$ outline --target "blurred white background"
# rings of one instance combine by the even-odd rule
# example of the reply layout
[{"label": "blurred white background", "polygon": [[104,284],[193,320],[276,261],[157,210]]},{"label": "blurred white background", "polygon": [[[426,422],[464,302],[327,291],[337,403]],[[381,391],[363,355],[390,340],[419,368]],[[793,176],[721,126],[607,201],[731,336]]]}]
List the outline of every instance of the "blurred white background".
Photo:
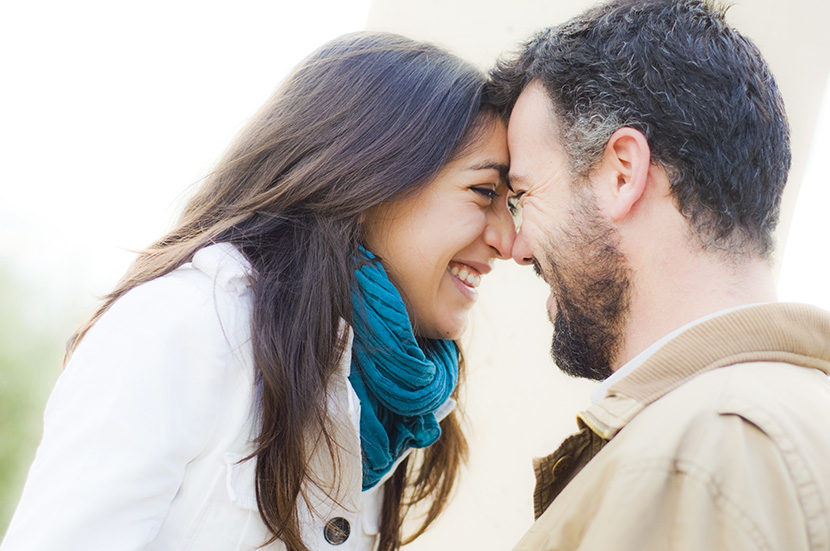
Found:
[{"label": "blurred white background", "polygon": [[[43,402],[60,370],[60,349],[74,326],[113,285],[133,257],[130,251],[142,248],[164,232],[175,217],[181,196],[206,173],[231,139],[295,63],[331,37],[366,27],[371,0],[307,0],[303,2],[151,0],[140,3],[48,0],[44,2],[5,2],[0,5],[0,158],[0,263],[9,300],[0,301],[0,321],[0,346],[15,346],[32,335],[44,336],[12,355],[0,356],[0,459],[15,452],[19,466],[0,468],[0,520],[0,535],[14,503],[37,441]],[[547,356],[551,329],[544,311],[545,287],[526,270],[503,262],[482,286],[484,296],[468,339],[468,406],[473,452],[469,472],[447,517],[411,549],[458,548],[509,548],[532,521],[530,457],[549,453],[574,427],[574,413],[586,405],[591,383],[570,380],[556,371]],[[830,94],[826,92],[780,271],[780,299],[810,302],[830,309],[830,262],[826,256],[830,194],[824,163],[830,152]],[[488,33],[480,26],[503,15],[478,11],[473,25],[459,13],[457,25],[468,33]],[[29,384],[25,400],[11,402]],[[27,351],[47,347],[45,358]],[[539,26],[557,22],[540,18]],[[387,11],[395,3],[379,2]]]},{"label": "blurred white background", "polygon": [[786,243],[778,245],[784,247],[779,276],[779,300],[813,303],[830,311],[830,247],[828,243],[830,236],[830,174],[827,169],[827,164],[830,159],[830,78],[828,78],[820,108],[816,114],[817,120],[806,168]]},{"label": "blurred white background", "polygon": [[28,275],[53,290],[68,284],[95,294],[107,292],[131,258],[129,250],[142,248],[163,232],[174,217],[179,196],[208,171],[228,142],[297,62],[329,38],[365,27],[370,0],[285,2],[241,1],[236,2],[152,1],[129,3],[88,0],[52,2],[7,2],[0,7],[0,46],[3,81],[0,111],[3,198],[0,208],[0,252]]}]

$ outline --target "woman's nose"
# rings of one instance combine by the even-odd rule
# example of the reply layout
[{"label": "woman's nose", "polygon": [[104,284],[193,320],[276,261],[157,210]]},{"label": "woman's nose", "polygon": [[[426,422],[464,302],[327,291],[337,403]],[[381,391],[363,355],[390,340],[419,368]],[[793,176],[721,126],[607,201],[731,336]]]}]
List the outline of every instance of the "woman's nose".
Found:
[{"label": "woman's nose", "polygon": [[484,233],[484,241],[489,246],[497,253],[497,257],[501,259],[506,259],[510,258],[511,253],[516,235],[516,228],[512,217],[504,200],[504,204],[500,204],[492,210],[488,217],[488,223]]}]

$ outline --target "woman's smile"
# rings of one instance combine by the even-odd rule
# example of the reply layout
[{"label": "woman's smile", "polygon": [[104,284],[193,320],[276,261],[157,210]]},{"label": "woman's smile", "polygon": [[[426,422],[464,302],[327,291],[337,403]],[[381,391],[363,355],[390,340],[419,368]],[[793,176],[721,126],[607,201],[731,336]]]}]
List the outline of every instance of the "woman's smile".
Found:
[{"label": "woman's smile", "polygon": [[466,286],[476,288],[480,285],[483,274],[471,266],[459,262],[451,262],[448,269],[452,275],[454,277]]},{"label": "woman's smile", "polygon": [[504,177],[509,160],[506,144],[506,132],[504,124],[492,115],[481,123],[476,140],[465,149],[465,153],[448,163],[421,192],[385,203],[367,213],[365,231],[367,248],[380,258],[391,280],[403,297],[417,335],[430,338],[457,339],[466,327],[469,311],[478,296],[478,288],[484,275],[491,271],[494,258],[509,258],[515,234],[515,228],[506,204],[506,186]]}]

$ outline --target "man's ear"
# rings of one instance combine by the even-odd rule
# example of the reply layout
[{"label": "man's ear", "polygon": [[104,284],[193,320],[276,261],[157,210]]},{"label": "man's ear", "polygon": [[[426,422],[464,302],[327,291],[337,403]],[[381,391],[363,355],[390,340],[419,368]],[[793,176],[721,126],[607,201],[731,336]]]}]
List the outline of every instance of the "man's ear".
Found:
[{"label": "man's ear", "polygon": [[650,150],[647,140],[641,132],[629,127],[623,127],[614,132],[607,144],[598,170],[594,179],[598,195],[606,213],[612,221],[619,222],[626,217],[645,191],[651,163]]}]

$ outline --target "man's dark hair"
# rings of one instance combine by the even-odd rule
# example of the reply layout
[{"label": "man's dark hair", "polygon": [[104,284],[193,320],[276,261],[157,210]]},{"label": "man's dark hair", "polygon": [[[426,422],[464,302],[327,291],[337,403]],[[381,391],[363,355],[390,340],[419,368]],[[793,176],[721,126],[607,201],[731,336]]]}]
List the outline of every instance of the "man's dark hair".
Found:
[{"label": "man's dark hair", "polygon": [[570,171],[574,177],[585,177],[602,154],[609,137],[620,127],[633,127],[644,134],[651,149],[652,162],[667,168],[673,197],[705,247],[740,254],[753,250],[768,258],[774,246],[772,233],[778,221],[780,201],[791,162],[788,122],[777,85],[757,46],[725,22],[725,8],[706,0],[618,0],[593,8],[565,24],[541,31],[526,43],[517,57],[501,61],[492,72],[491,93],[507,117],[521,91],[532,81],[541,81],[549,97],[564,146],[571,159]]}]

